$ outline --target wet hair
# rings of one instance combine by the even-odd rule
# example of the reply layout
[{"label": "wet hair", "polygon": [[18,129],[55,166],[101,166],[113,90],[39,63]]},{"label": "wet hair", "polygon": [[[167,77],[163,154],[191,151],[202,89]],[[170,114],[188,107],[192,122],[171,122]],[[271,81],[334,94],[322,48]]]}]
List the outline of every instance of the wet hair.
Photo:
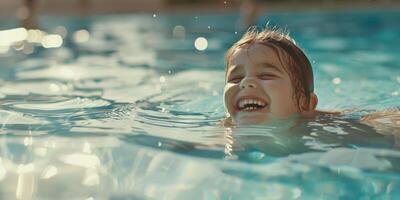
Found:
[{"label": "wet hair", "polygon": [[231,48],[227,52],[225,56],[225,61],[226,65],[225,72],[227,72],[231,59],[236,50],[245,46],[255,44],[261,44],[271,48],[278,56],[284,69],[289,76],[294,90],[293,98],[297,101],[295,101],[300,111],[306,109],[301,107],[301,99],[305,98],[306,102],[310,102],[311,94],[314,90],[313,73],[311,64],[308,58],[292,38],[286,33],[280,30],[274,30],[267,28],[260,32],[257,31],[255,27],[252,27],[244,34],[240,40],[233,44]]}]

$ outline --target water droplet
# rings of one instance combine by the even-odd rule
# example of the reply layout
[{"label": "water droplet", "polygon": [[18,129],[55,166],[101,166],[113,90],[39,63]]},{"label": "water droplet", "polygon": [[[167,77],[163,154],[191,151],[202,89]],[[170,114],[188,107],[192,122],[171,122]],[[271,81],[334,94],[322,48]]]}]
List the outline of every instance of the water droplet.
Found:
[{"label": "water droplet", "polygon": [[158,16],[155,14],[153,14],[153,18],[156,18]]},{"label": "water droplet", "polygon": [[211,26],[208,26],[208,29],[211,29]]},{"label": "water droplet", "polygon": [[173,72],[170,70],[168,70],[168,74],[171,74]]},{"label": "water droplet", "polygon": [[237,31],[234,32],[236,36],[238,33]]},{"label": "water droplet", "polygon": [[158,147],[161,147],[162,146],[162,142],[159,141],[157,144]]}]

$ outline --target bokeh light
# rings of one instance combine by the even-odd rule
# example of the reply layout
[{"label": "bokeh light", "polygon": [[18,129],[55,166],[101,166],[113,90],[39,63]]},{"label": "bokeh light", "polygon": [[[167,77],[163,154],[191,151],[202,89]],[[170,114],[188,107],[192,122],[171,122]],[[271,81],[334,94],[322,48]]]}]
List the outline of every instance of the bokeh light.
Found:
[{"label": "bokeh light", "polygon": [[67,27],[61,26],[59,26],[54,29],[54,33],[59,35],[63,38],[65,38],[67,36],[68,32],[66,28]]},{"label": "bokeh light", "polygon": [[44,36],[41,42],[42,46],[45,48],[56,48],[61,46],[63,42],[63,40],[61,36],[56,34],[50,34],[45,36]]},{"label": "bokeh light", "polygon": [[194,44],[196,49],[200,51],[202,51],[206,50],[208,46],[208,42],[206,38],[202,37],[198,37],[195,41],[195,43]]},{"label": "bokeh light", "polygon": [[82,43],[87,42],[90,38],[90,33],[86,30],[82,29],[77,31],[76,31],[73,36],[73,38],[74,42],[78,43]]},{"label": "bokeh light", "polygon": [[24,28],[14,28],[16,29],[12,29],[0,31],[0,46],[9,46],[16,42],[18,42],[22,41],[26,39],[28,35],[27,30]]},{"label": "bokeh light", "polygon": [[28,33],[27,41],[31,43],[41,43],[41,42],[43,38],[46,34],[46,33],[38,29],[31,29],[27,31]]},{"label": "bokeh light", "polygon": [[341,78],[337,77],[332,80],[333,84],[337,85],[341,83]]},{"label": "bokeh light", "polygon": [[0,46],[0,54],[4,54],[8,52],[9,48],[9,46]]},{"label": "bokeh light", "polygon": [[185,38],[186,34],[186,31],[184,26],[178,25],[174,27],[173,32],[173,37],[178,38]]}]

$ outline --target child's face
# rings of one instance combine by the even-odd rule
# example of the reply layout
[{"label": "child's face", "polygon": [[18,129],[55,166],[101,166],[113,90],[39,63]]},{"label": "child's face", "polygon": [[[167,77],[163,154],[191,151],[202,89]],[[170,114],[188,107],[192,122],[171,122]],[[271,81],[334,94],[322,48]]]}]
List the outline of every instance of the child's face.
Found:
[{"label": "child's face", "polygon": [[235,123],[255,124],[260,123],[267,122],[275,118],[286,118],[299,112],[298,108],[293,97],[293,88],[290,77],[281,64],[287,64],[283,58],[280,62],[280,58],[272,48],[259,44],[255,43],[236,49],[228,63],[224,93],[224,98],[225,106],[230,115],[233,119]]}]

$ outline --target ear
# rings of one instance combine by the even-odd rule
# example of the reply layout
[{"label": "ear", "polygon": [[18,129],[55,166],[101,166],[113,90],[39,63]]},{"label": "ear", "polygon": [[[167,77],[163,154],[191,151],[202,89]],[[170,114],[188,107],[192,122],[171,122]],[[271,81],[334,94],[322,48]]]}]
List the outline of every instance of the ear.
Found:
[{"label": "ear", "polygon": [[315,93],[311,93],[310,96],[310,100],[309,104],[308,111],[315,111],[318,103],[318,98],[316,94]]},{"label": "ear", "polygon": [[303,113],[311,113],[315,111],[318,103],[318,99],[316,94],[312,92],[310,95],[310,100],[308,102],[304,102],[303,100]]}]

